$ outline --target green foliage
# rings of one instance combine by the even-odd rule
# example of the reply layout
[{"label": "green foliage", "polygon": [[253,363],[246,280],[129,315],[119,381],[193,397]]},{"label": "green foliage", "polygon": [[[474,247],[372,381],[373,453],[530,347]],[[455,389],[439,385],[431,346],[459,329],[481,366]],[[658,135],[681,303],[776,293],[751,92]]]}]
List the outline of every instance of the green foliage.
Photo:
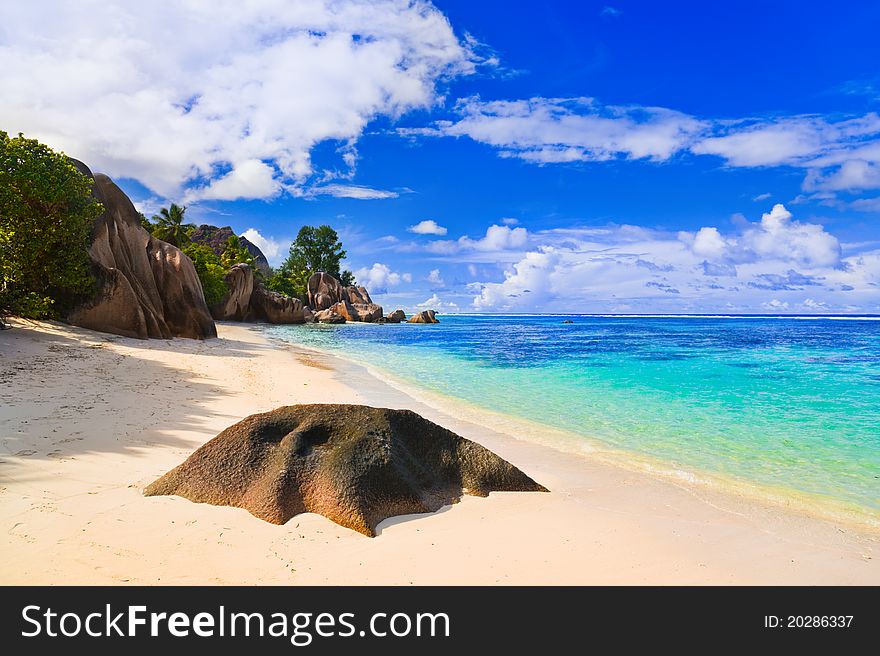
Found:
[{"label": "green foliage", "polygon": [[281,268],[293,271],[325,272],[338,279],[340,275],[340,261],[345,258],[346,254],[335,230],[328,225],[322,225],[316,228],[312,226],[303,226],[291,246],[288,257]]},{"label": "green foliage", "polygon": [[139,219],[141,227],[148,231],[146,232],[152,233],[155,228],[155,226],[142,212],[138,212]]},{"label": "green foliage", "polygon": [[305,303],[307,300],[307,284],[309,276],[308,272],[302,271],[299,272],[287,271],[283,269],[277,269],[273,274],[266,278],[264,283],[267,288],[293,298],[298,298]]},{"label": "green foliage", "polygon": [[228,269],[236,264],[241,263],[247,264],[253,269],[256,276],[259,272],[255,266],[255,259],[249,252],[246,247],[242,246],[238,237],[232,234],[226,241],[223,252],[220,256],[220,261],[223,266]]},{"label": "green foliage", "polygon": [[172,203],[169,208],[161,208],[159,214],[152,217],[154,224],[152,234],[157,238],[180,248],[182,248],[189,243],[189,230],[190,226],[184,223],[186,207],[182,207],[176,204]]},{"label": "green foliage", "polygon": [[206,302],[209,306],[221,302],[227,293],[228,289],[225,283],[225,276],[228,268],[221,264],[220,259],[211,248],[205,245],[189,242],[181,249],[192,261],[201,283]]},{"label": "green foliage", "polygon": [[339,278],[340,283],[344,286],[352,286],[356,284],[356,280],[354,274],[349,270],[343,270],[340,275]]},{"label": "green foliage", "polygon": [[91,194],[92,181],[76,169],[69,159],[37,141],[19,136],[11,139],[6,132],[0,131],[0,315],[12,314],[30,318],[60,317],[78,302],[90,296],[94,289],[94,279],[91,273],[88,250],[94,220],[104,209]]},{"label": "green foliage", "polygon": [[335,230],[328,225],[315,226],[303,226],[291,246],[288,257],[281,266],[266,282],[266,286],[273,290],[306,300],[308,279],[314,272],[325,272],[340,280],[343,285],[350,285],[355,283],[353,274],[347,270],[340,272],[340,263],[347,256]]}]

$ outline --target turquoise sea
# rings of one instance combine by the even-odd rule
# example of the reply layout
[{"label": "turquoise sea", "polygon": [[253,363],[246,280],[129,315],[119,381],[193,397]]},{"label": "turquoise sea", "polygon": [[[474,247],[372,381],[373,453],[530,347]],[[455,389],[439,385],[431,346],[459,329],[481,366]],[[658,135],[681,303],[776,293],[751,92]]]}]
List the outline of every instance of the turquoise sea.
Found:
[{"label": "turquoise sea", "polygon": [[382,325],[362,324],[267,327],[271,336],[306,347],[335,353],[385,372],[407,384],[491,410],[557,428],[584,439],[664,463],[687,472],[704,473],[809,498],[834,502],[880,517],[880,320],[876,317],[714,317],[443,315],[438,325]]}]

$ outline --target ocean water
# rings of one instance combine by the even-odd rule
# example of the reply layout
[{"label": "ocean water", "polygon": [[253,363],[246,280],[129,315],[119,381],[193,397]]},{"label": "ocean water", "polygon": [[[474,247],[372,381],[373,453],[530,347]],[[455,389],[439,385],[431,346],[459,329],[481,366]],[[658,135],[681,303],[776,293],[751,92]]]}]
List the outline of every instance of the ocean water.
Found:
[{"label": "ocean water", "polygon": [[852,507],[880,518],[880,321],[870,318],[711,317],[443,315],[438,325],[319,325],[266,327],[271,336],[314,349],[332,352],[388,373],[403,382],[497,412],[543,424],[609,447],[649,458],[687,472],[701,472]]}]

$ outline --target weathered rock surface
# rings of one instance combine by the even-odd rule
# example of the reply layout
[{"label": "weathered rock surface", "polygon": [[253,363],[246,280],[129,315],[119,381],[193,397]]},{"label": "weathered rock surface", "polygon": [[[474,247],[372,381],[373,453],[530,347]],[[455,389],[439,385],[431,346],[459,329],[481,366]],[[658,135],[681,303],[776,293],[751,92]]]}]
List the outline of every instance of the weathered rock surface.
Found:
[{"label": "weathered rock surface", "polygon": [[266,289],[260,285],[256,285],[253,291],[250,302],[251,308],[256,319],[276,324],[297,324],[306,322],[303,303],[298,299],[289,297]]},{"label": "weathered rock surface", "polygon": [[431,422],[410,411],[373,408],[355,405],[294,405],[251,416],[230,427],[195,451],[187,460],[146,488],[145,495],[178,495],[195,502],[239,507],[266,521],[279,525],[304,512],[319,513],[337,523],[373,538],[380,521],[396,515],[433,512],[460,499],[463,494],[486,496],[492,491],[547,491],[523,472],[485,448]]},{"label": "weathered rock surface", "polygon": [[398,309],[386,316],[389,323],[398,323],[406,321],[406,314],[402,309]]},{"label": "weathered rock surface", "polygon": [[408,323],[421,323],[428,324],[439,323],[439,320],[436,318],[434,310],[426,310],[412,316],[408,321]]},{"label": "weathered rock surface", "polygon": [[338,324],[345,323],[347,319],[334,310],[329,308],[314,313],[314,320],[319,323]]},{"label": "weathered rock surface", "polygon": [[212,316],[218,320],[246,321],[252,316],[251,300],[255,287],[255,279],[253,270],[246,264],[237,264],[231,268],[225,277],[225,281],[229,292],[222,302],[214,305],[210,308]]},{"label": "weathered rock surface", "polygon": [[383,317],[383,310],[381,306],[373,303],[366,304],[362,303],[352,303],[347,300],[343,300],[329,308],[344,318],[348,321],[365,322],[374,322]]},{"label": "weathered rock surface", "polygon": [[255,277],[254,272],[247,264],[241,263],[232,267],[224,279],[229,290],[223,301],[211,307],[212,314],[216,320],[247,321],[264,321],[276,324],[298,324],[307,322],[305,308],[299,299],[289,297],[266,289]]},{"label": "weathered rock surface", "polygon": [[105,208],[104,213],[95,220],[89,254],[97,281],[97,290],[94,297],[75,308],[66,318],[71,324],[99,331],[143,339],[155,338],[186,337],[200,339],[216,337],[216,328],[204,298],[201,285],[192,262],[177,248],[153,237],[140,225],[139,216],[130,200],[108,176],[93,173],[83,163],[73,160],[79,170],[94,180],[93,194]]},{"label": "weathered rock surface", "polygon": [[329,274],[321,272],[312,275],[309,279],[307,285],[308,306],[314,311],[318,311],[325,310],[338,303],[343,299],[344,290],[338,280]]},{"label": "weathered rock surface", "polygon": [[358,304],[369,305],[373,303],[366,288],[362,286],[349,286],[343,288],[343,298],[347,300],[352,304]]}]

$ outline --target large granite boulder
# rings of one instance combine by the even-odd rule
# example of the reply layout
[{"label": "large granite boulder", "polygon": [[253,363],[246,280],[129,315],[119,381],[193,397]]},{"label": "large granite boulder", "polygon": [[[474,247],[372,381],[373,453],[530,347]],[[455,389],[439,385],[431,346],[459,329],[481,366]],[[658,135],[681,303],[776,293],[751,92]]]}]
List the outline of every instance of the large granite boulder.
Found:
[{"label": "large granite boulder", "polygon": [[343,299],[348,300],[351,304],[355,304],[369,305],[373,303],[366,288],[362,286],[349,286],[343,288]]},{"label": "large granite boulder", "polygon": [[314,312],[314,321],[319,323],[338,324],[346,323],[346,318],[338,313],[331,308]]},{"label": "large granite boulder", "polygon": [[309,279],[307,285],[307,295],[309,307],[314,311],[319,311],[327,309],[343,300],[344,296],[344,289],[337,279],[331,275],[323,272],[319,272],[312,275]]},{"label": "large granite boulder", "polygon": [[388,323],[400,323],[406,320],[406,316],[405,312],[401,309],[397,309],[386,317]]},{"label": "large granite boulder", "polygon": [[329,308],[347,320],[347,321],[364,322],[375,322],[383,317],[383,310],[381,306],[373,303],[366,304],[362,303],[352,303],[347,300],[343,300]]},{"label": "large granite boulder", "polygon": [[204,298],[201,285],[192,262],[177,248],[150,235],[140,224],[138,213],[129,199],[110,178],[102,174],[93,174],[83,163],[73,160],[79,170],[94,180],[93,194],[106,210],[95,220],[89,254],[97,284],[95,296],[73,309],[66,318],[69,323],[86,328],[140,339],[182,337],[201,339],[216,337],[216,328]]},{"label": "large granite boulder", "polygon": [[253,315],[256,319],[275,324],[298,324],[306,322],[303,303],[298,298],[292,298],[276,292],[265,289],[262,285],[257,285],[254,289],[251,297],[250,304]]},{"label": "large granite boulder", "polygon": [[210,308],[213,317],[218,320],[247,321],[251,315],[251,300],[255,287],[254,271],[246,264],[237,264],[224,276],[228,292],[225,298],[219,303]]},{"label": "large granite boulder", "polygon": [[407,410],[382,409],[356,405],[294,405],[251,416],[230,427],[195,451],[187,460],[146,488],[145,495],[178,495],[195,502],[244,508],[260,519],[279,525],[304,512],[318,513],[344,526],[374,538],[378,523],[391,516],[432,512],[460,500],[463,494],[486,496],[492,491],[547,491],[523,472],[485,448]]},{"label": "large granite boulder", "polygon": [[436,314],[434,310],[425,310],[413,316],[408,320],[408,323],[417,323],[430,324],[439,323],[439,321],[434,314]]}]

